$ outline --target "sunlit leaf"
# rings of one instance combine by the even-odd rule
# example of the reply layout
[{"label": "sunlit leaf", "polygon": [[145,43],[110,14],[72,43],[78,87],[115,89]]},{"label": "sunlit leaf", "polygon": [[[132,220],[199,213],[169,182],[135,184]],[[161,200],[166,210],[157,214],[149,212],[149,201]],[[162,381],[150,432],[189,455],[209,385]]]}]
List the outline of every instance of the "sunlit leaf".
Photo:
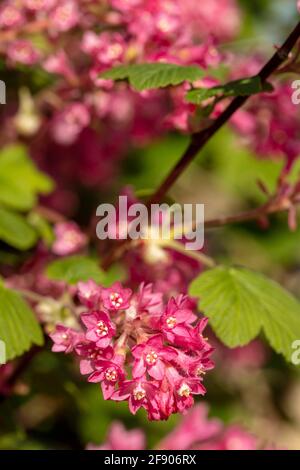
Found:
[{"label": "sunlit leaf", "polygon": [[73,256],[67,257],[60,259],[54,261],[48,265],[46,272],[47,276],[51,279],[64,281],[70,284],[75,284],[80,281],[86,281],[90,279],[100,283],[104,278],[104,274],[96,260],[83,256],[75,255]]},{"label": "sunlit leaf", "polygon": [[29,350],[32,345],[43,345],[43,334],[40,326],[34,314],[26,302],[22,299],[20,295],[14,291],[0,286],[0,339],[5,342],[6,352],[6,360],[10,360],[18,356]]},{"label": "sunlit leaf", "polygon": [[242,346],[248,343],[253,339],[263,330],[267,339],[275,351],[284,355],[287,360],[291,361],[292,349],[292,344],[296,339],[300,339],[300,303],[289,293],[278,284],[259,273],[244,268],[228,267],[221,266],[205,272],[192,282],[189,291],[191,295],[199,298],[199,307],[210,319],[210,323],[215,332],[222,342],[230,347]]},{"label": "sunlit leaf", "polygon": [[158,63],[149,63],[125,65],[115,67],[102,73],[100,77],[115,80],[128,80],[132,87],[139,91],[150,89],[155,89],[170,86],[178,85],[186,81],[189,82],[193,82],[203,77],[205,71],[197,66],[181,66],[176,64],[156,62]]}]

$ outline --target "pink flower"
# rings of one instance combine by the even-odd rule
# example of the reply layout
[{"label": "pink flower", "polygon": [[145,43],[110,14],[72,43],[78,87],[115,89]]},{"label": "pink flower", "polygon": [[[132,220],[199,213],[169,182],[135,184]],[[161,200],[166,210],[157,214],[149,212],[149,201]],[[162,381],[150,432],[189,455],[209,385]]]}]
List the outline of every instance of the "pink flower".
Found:
[{"label": "pink flower", "polygon": [[21,26],[24,23],[25,19],[22,10],[16,6],[7,2],[7,3],[3,5],[0,9],[0,27],[3,28],[13,28]]},{"label": "pink flower", "polygon": [[87,242],[87,238],[85,234],[83,234],[77,224],[73,222],[62,222],[55,225],[54,231],[56,238],[52,246],[52,252],[57,255],[62,256],[73,254],[79,251],[86,246]]},{"label": "pink flower", "polygon": [[124,310],[130,307],[130,299],[132,295],[131,289],[123,288],[119,282],[115,282],[110,288],[103,288],[101,294],[102,299],[103,303],[103,306],[109,310]]},{"label": "pink flower", "polygon": [[177,299],[171,298],[168,303],[167,307],[164,313],[161,318],[161,328],[167,339],[172,343],[178,341],[185,343],[191,341],[190,324],[195,321],[196,317],[193,313],[188,307],[187,303],[186,298],[182,297]]},{"label": "pink flower", "polygon": [[75,348],[76,352],[80,358],[80,371],[82,375],[90,374],[95,370],[96,366],[96,362],[102,359],[108,360],[113,358],[114,352],[113,348],[109,346],[105,349],[100,349],[102,348],[97,347],[96,343],[83,341],[77,344]]},{"label": "pink flower", "polygon": [[99,47],[100,39],[100,35],[99,35],[92,31],[86,31],[83,36],[81,44],[81,50],[87,54],[95,54],[97,50]]},{"label": "pink flower", "polygon": [[132,10],[137,7],[143,4],[144,0],[111,0],[111,3],[114,8],[118,9],[123,12],[127,12]]},{"label": "pink flower", "polygon": [[75,347],[79,342],[83,340],[83,333],[75,331],[70,328],[68,328],[63,325],[57,325],[55,331],[49,335],[54,343],[53,348],[52,346],[52,351],[57,352],[62,352],[69,353],[73,351]]},{"label": "pink flower", "polygon": [[[155,449],[162,450],[254,450],[258,449],[258,440],[239,425],[230,425],[227,427],[218,419],[208,417],[208,409],[204,404],[198,405],[184,416],[181,419],[173,430],[164,438],[155,445]],[[145,447],[145,441],[143,432],[138,430],[126,431],[121,423],[113,423],[109,432],[107,441],[102,446],[97,446],[89,444],[86,449],[93,450],[118,450],[139,449]],[[275,450],[274,446],[268,446],[264,448]]]},{"label": "pink flower", "polygon": [[97,63],[102,66],[108,66],[112,65],[117,62],[122,62],[124,55],[126,49],[125,42],[121,34],[117,33],[104,32],[98,35],[92,32],[88,32],[83,36],[82,46],[82,50],[87,53],[93,55]]},{"label": "pink flower", "polygon": [[141,380],[129,380],[125,381],[120,385],[120,389],[113,394],[112,398],[117,401],[128,400],[129,406],[130,411],[134,414],[142,407],[146,409],[151,416],[156,416],[157,412],[157,408],[156,396],[157,388],[153,383]]},{"label": "pink flower", "polygon": [[39,52],[35,49],[31,42],[25,39],[18,39],[9,43],[7,50],[7,54],[11,62],[16,63],[20,63],[26,65],[33,65],[39,60],[40,56]]},{"label": "pink flower", "polygon": [[109,317],[105,312],[99,311],[93,311],[92,313],[88,313],[81,315],[81,319],[84,324],[87,328],[86,339],[96,343],[97,346],[101,348],[106,348],[111,342],[112,337],[115,335],[116,330],[115,326],[111,321]]},{"label": "pink flower", "polygon": [[208,418],[208,408],[203,404],[197,404],[193,409],[189,410],[187,414],[183,416],[180,422],[173,431],[164,438],[159,444],[159,448],[162,449],[174,450],[179,449],[183,450],[187,449],[191,449],[193,445],[202,441],[207,441],[213,438],[222,431],[222,424],[218,419]]},{"label": "pink flower", "polygon": [[71,80],[75,78],[76,79],[75,73],[71,64],[67,56],[63,50],[59,50],[57,53],[50,56],[45,60],[43,66],[47,72],[64,76],[67,79]]},{"label": "pink flower", "polygon": [[203,395],[207,392],[205,388],[200,381],[195,378],[184,378],[176,383],[176,392],[175,396],[176,398],[176,402],[179,412],[181,412],[193,406],[194,402],[193,395]]},{"label": "pink flower", "polygon": [[165,370],[168,363],[173,361],[177,356],[176,350],[170,347],[164,346],[162,335],[155,335],[143,344],[139,344],[132,349],[132,355],[134,356],[135,360],[133,367],[133,377],[138,378],[144,376],[145,372],[147,371],[151,377],[157,380],[162,380],[165,375]]},{"label": "pink flower", "polygon": [[25,7],[33,11],[46,11],[51,9],[57,2],[57,0],[24,0]]},{"label": "pink flower", "polygon": [[204,448],[208,450],[257,450],[257,439],[252,435],[239,426],[233,425],[228,427],[222,435],[216,440],[206,444]]},{"label": "pink flower", "polygon": [[50,23],[50,31],[57,33],[60,32],[64,32],[69,30],[75,26],[79,21],[80,15],[77,4],[72,0],[62,0],[59,4],[51,13],[49,17]]},{"label": "pink flower", "polygon": [[58,144],[65,145],[69,145],[75,142],[84,128],[88,126],[90,122],[90,114],[89,110],[85,104],[76,102],[70,104],[61,112],[56,115],[55,116],[52,123],[52,129],[53,137]]},{"label": "pink flower", "polygon": [[163,308],[163,294],[160,292],[155,292],[153,289],[153,285],[149,284],[141,283],[137,296],[137,308],[139,312],[145,312],[149,314],[154,316],[161,315]]},{"label": "pink flower", "polygon": [[[242,136],[245,143],[262,158],[282,159],[286,164],[288,168],[293,164],[298,157],[300,152],[299,135],[299,118],[298,107],[293,104],[291,97],[291,87],[289,83],[278,81],[274,78],[271,83],[275,86],[273,92],[261,94],[260,96],[254,96],[243,109],[239,110],[233,118],[232,123],[236,131]],[[233,78],[240,78],[247,75],[252,72],[257,73],[262,61],[255,58],[241,65],[239,69],[235,71]]]},{"label": "pink flower", "polygon": [[88,381],[94,383],[101,382],[101,386],[103,394],[104,400],[110,399],[114,392],[117,383],[122,382],[125,378],[125,373],[123,369],[124,357],[116,355],[115,357],[110,360],[100,359],[96,361],[95,366],[95,371],[89,376]]},{"label": "pink flower", "polygon": [[78,282],[77,287],[77,294],[80,301],[83,305],[89,308],[96,309],[99,305],[102,290],[93,280],[89,280],[86,282]]},{"label": "pink flower", "polygon": [[225,450],[255,450],[257,447],[257,439],[252,435],[247,432],[239,426],[233,425],[228,428],[224,434],[223,440],[224,444]]}]

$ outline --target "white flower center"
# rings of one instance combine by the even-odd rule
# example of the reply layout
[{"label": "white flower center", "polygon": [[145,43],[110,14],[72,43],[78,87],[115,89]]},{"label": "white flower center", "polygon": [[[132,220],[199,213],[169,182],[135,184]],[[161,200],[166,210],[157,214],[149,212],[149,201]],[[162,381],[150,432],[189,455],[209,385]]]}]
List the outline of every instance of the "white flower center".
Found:
[{"label": "white flower center", "polygon": [[166,323],[169,329],[173,329],[176,326],[177,322],[176,318],[172,316],[171,316],[167,318]]},{"label": "white flower center", "polygon": [[105,373],[105,378],[109,381],[115,382],[117,379],[117,375],[118,375],[115,369],[113,368],[108,368]]},{"label": "white flower center", "polygon": [[110,295],[110,299],[111,303],[114,307],[119,308],[123,303],[123,298],[117,293],[111,293]]},{"label": "white flower center", "polygon": [[97,324],[98,329],[97,327],[96,331],[97,335],[103,337],[107,335],[108,333],[108,328],[106,324],[102,321],[99,321]]},{"label": "white flower center", "polygon": [[137,310],[135,306],[133,305],[132,305],[127,309],[126,310],[126,319],[129,320],[134,320],[136,318],[137,314]]},{"label": "white flower center", "polygon": [[146,392],[139,384],[133,391],[133,395],[136,400],[141,400],[146,397]]},{"label": "white flower center", "polygon": [[156,364],[158,357],[157,353],[154,351],[152,351],[146,355],[146,361],[149,365],[153,365]]},{"label": "white flower center", "polygon": [[203,368],[203,366],[199,366],[196,371],[196,375],[198,376],[205,375],[206,373]]},{"label": "white flower center", "polygon": [[178,391],[178,393],[182,398],[183,396],[187,398],[190,396],[191,392],[191,390],[189,386],[185,383],[183,383],[180,387]]}]

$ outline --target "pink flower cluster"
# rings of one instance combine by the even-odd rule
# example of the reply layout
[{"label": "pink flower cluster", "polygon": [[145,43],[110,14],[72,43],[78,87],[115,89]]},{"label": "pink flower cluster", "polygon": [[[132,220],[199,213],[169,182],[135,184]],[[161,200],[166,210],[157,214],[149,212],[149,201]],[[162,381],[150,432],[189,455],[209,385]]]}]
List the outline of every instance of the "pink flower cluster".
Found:
[{"label": "pink flower cluster", "polygon": [[137,293],[134,293],[117,282],[109,288],[100,287],[92,281],[78,284],[78,298],[88,311],[80,315],[82,330],[74,330],[58,324],[51,336],[54,343],[53,351],[69,353],[73,351],[79,356],[81,373],[89,375],[89,382],[101,384],[104,399],[119,401],[128,400],[130,410],[134,415],[142,406],[146,410],[150,420],[166,420],[172,413],[183,412],[194,404],[194,395],[204,395],[206,391],[202,383],[205,372],[214,367],[210,356],[214,350],[202,334],[207,322],[206,318],[198,319],[192,310],[193,302],[187,296],[181,295],[171,299],[164,305],[161,292],[153,292],[151,285],[141,284]]},{"label": "pink flower cluster", "polygon": [[[300,135],[299,130],[300,122],[300,118],[298,106],[294,105],[292,101],[293,90],[291,86],[291,83],[279,78],[273,78],[270,81],[274,87],[274,92],[262,93],[258,96],[252,96],[244,107],[237,112],[233,117],[231,121],[235,129],[240,135],[245,143],[258,155],[262,158],[282,159],[285,163],[288,171],[300,154]],[[235,79],[247,76],[253,76],[257,74],[264,62],[261,57],[255,56],[237,65],[231,78]]]},{"label": "pink flower cluster", "polygon": [[[220,420],[213,418],[208,418],[208,410],[206,406],[202,404],[198,404],[184,416],[174,430],[155,446],[156,449],[167,450],[254,450],[258,449],[258,440],[251,434],[240,426],[235,424],[225,427]],[[146,440],[143,431],[139,429],[126,430],[122,423],[118,422],[114,422],[109,429],[106,442],[99,446],[89,444],[87,450],[142,450],[146,448],[145,442]]]},{"label": "pink flower cluster", "polygon": [[55,239],[53,244],[51,250],[55,255],[64,256],[70,255],[76,253],[86,247],[88,240],[87,236],[83,233],[75,222],[62,222],[55,225],[54,230]]}]

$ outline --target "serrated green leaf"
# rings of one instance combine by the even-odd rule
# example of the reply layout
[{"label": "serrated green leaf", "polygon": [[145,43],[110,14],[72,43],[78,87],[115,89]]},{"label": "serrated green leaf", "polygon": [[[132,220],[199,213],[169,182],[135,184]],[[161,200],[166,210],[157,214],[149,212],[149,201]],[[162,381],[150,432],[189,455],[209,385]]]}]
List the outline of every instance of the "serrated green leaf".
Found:
[{"label": "serrated green leaf", "polygon": [[20,355],[29,350],[32,344],[41,345],[43,344],[43,334],[40,326],[32,311],[28,305],[17,292],[0,286],[0,339],[5,342],[6,350],[6,359],[10,360]]},{"label": "serrated green leaf", "polygon": [[35,231],[23,216],[8,210],[0,207],[0,240],[2,240],[8,244],[20,250],[25,250],[29,249],[34,246],[37,240],[37,235]]},{"label": "serrated green leaf", "polygon": [[186,95],[186,100],[191,103],[196,104],[201,104],[205,100],[212,97],[248,96],[259,93],[263,91],[271,91],[274,89],[270,83],[262,83],[259,77],[250,77],[237,80],[230,82],[224,85],[220,85],[210,88],[202,88],[189,91]]},{"label": "serrated green leaf", "polygon": [[230,347],[242,346],[248,343],[253,339],[263,330],[270,344],[276,352],[283,354],[287,360],[291,360],[293,340],[300,339],[300,303],[289,293],[278,284],[259,273],[244,268],[222,267],[212,269],[206,272],[193,281],[189,290],[190,295],[200,298],[199,307],[210,319],[210,324],[223,343]]},{"label": "serrated green leaf", "polygon": [[155,89],[170,86],[176,86],[186,81],[193,82],[203,77],[204,71],[197,66],[181,66],[176,64],[156,62],[158,63],[151,63],[135,64],[118,66],[104,72],[100,76],[103,78],[115,80],[122,80],[127,79],[132,86],[134,88],[138,91],[149,89]]},{"label": "serrated green leaf", "polygon": [[46,275],[51,279],[64,281],[70,284],[75,284],[80,281],[86,281],[92,279],[96,282],[100,283],[104,278],[104,274],[95,260],[84,256],[75,255],[56,260],[49,264],[46,270]]},{"label": "serrated green leaf", "polygon": [[36,198],[33,192],[29,191],[22,185],[16,181],[13,180],[2,175],[0,175],[0,203],[11,208],[22,211],[26,211],[32,208],[36,202]]}]

